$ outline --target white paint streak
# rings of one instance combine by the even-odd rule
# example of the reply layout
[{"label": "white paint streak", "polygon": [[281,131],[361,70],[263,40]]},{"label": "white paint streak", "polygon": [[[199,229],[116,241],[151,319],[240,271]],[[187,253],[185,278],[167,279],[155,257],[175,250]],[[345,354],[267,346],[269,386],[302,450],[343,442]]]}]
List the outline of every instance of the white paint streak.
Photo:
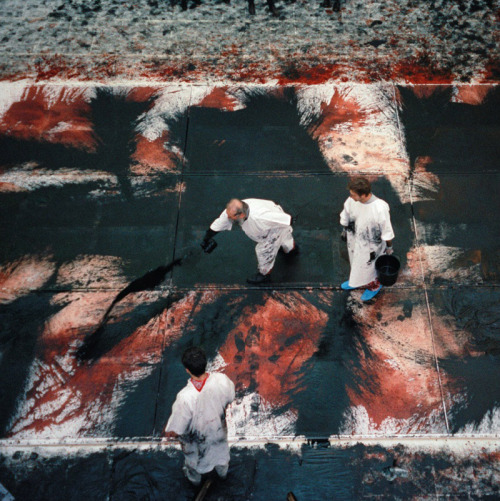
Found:
[{"label": "white paint streak", "polygon": [[479,424],[470,423],[464,426],[458,433],[462,434],[482,434],[487,435],[496,434],[500,434],[500,407],[495,407],[487,412]]},{"label": "white paint streak", "polygon": [[227,415],[229,437],[232,439],[235,437],[270,437],[282,435],[289,435],[294,433],[297,414],[295,411],[291,410],[278,414],[273,406],[256,393],[252,393],[238,399],[229,407]]},{"label": "white paint streak", "polygon": [[21,81],[12,83],[8,82],[0,82],[0,121],[13,103],[18,102],[22,97],[26,87],[29,83]]},{"label": "white paint streak", "polygon": [[379,425],[372,420],[364,406],[358,405],[359,406],[349,408],[344,415],[344,421],[340,431],[340,435],[349,434],[353,435],[386,436],[417,433],[420,429],[432,429],[434,433],[446,433],[446,428],[444,424],[441,412],[433,410],[427,415],[415,415],[407,419],[400,419],[388,417],[382,421]]},{"label": "white paint streak", "polygon": [[[0,183],[7,183],[25,191],[33,191],[43,187],[53,187],[57,186],[61,187],[68,184],[85,184],[93,182],[98,182],[109,188],[116,188],[119,186],[116,176],[102,171],[85,171],[69,168],[62,168],[57,170],[41,169],[36,168],[36,164],[30,163],[26,163],[21,166],[11,169],[0,175]],[[10,187],[4,187],[3,191],[9,191]]]}]

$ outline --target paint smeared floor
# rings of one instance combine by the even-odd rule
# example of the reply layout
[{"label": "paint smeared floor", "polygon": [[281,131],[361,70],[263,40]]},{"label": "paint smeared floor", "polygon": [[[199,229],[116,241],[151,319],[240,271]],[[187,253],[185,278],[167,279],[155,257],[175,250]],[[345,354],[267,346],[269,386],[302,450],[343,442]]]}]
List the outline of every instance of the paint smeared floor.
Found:
[{"label": "paint smeared floor", "polygon": [[[493,442],[500,431],[498,390],[482,391],[500,376],[498,232],[498,91],[495,85],[397,86],[390,83],[298,85],[216,85],[156,84],[152,86],[57,86],[4,82],[0,89],[0,212],[0,382],[1,484],[18,497],[31,496],[30,481],[40,484],[39,499],[71,494],[72,472],[83,471],[90,479],[81,495],[120,497],[124,491],[155,497],[164,485],[188,498],[194,494],[180,477],[178,450],[157,447],[174,398],[187,379],[179,358],[186,346],[202,345],[209,355],[211,370],[223,371],[236,382],[237,398],[227,414],[231,440],[280,441],[289,445],[304,436],[326,446],[299,446],[300,452],[274,448],[235,450],[233,477],[213,491],[265,500],[267,484],[275,499],[289,491],[310,499],[312,472],[329,482],[316,484],[323,499],[342,492],[344,498],[415,495],[496,496],[498,456],[490,450],[480,451],[473,460],[456,452],[413,452],[395,444],[392,449],[380,445],[333,449],[324,444],[341,436],[408,439],[408,435],[454,437],[480,434]],[[346,249],[339,237],[338,214],[346,197],[347,178],[357,172],[371,177],[375,193],[389,202],[402,270],[397,286],[384,290],[373,304],[362,304],[359,291],[343,292],[338,287],[348,273]],[[272,198],[298,219],[293,231],[302,253],[292,262],[278,257],[271,284],[262,289],[249,288],[244,280],[257,266],[252,243],[238,230],[216,236],[220,246],[209,256],[197,248],[208,226],[232,196]],[[87,445],[129,438],[147,440],[144,449],[88,453]],[[183,261],[145,287],[128,290],[127,285],[181,257]],[[89,360],[78,359],[77,352],[101,324],[96,351]],[[75,444],[50,458],[34,444]],[[65,467],[67,484],[56,494],[48,483]],[[292,466],[290,486],[274,478],[284,463]],[[121,299],[100,323],[116,296]],[[475,467],[474,481],[466,481]]]}]

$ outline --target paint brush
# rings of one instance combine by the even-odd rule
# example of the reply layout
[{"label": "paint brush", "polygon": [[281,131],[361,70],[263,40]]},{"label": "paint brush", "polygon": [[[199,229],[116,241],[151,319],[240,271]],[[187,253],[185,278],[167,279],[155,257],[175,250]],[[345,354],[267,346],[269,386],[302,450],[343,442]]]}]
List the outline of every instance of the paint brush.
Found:
[{"label": "paint brush", "polygon": [[103,331],[110,313],[115,305],[129,294],[135,292],[143,291],[152,289],[158,285],[164,280],[166,275],[176,266],[182,264],[182,258],[178,258],[167,265],[158,267],[148,272],[144,275],[134,280],[116,296],[106,311],[103,317],[94,332],[87,336],[83,343],[76,352],[76,357],[81,361],[87,361],[95,358]]}]

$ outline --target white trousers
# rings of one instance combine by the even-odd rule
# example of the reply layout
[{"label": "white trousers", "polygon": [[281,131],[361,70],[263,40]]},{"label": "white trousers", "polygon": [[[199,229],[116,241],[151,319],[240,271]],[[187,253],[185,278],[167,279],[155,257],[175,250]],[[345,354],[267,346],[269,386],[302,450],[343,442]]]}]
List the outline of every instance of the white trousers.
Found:
[{"label": "white trousers", "polygon": [[291,226],[281,227],[271,230],[265,240],[257,244],[255,250],[257,258],[259,272],[264,275],[268,274],[272,269],[280,247],[287,253],[293,249],[294,245],[294,240],[292,234],[293,230]]}]

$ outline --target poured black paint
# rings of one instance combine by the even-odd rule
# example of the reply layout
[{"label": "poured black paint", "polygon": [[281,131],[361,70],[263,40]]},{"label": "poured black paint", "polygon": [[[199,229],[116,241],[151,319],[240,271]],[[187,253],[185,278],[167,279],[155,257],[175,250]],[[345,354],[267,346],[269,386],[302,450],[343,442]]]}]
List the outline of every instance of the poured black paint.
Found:
[{"label": "poured black paint", "polygon": [[[88,335],[80,347],[77,352],[77,357],[82,361],[94,359],[103,354],[102,346],[100,347],[102,337],[104,333],[107,320],[114,306],[131,293],[154,289],[164,281],[167,274],[172,271],[175,266],[180,265],[182,260],[180,258],[175,260],[167,265],[158,267],[133,281],[118,294],[113,300],[104,314],[103,317],[95,331]],[[169,304],[172,304],[182,298],[183,294],[172,294],[169,298]]]}]

